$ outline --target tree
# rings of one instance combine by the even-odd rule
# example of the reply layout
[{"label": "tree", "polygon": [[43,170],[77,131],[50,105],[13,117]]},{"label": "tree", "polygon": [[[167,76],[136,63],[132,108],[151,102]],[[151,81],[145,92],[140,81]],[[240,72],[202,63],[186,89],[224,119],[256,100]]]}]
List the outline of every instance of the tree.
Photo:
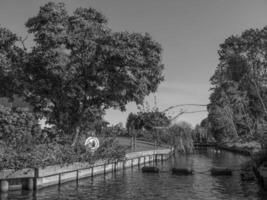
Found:
[{"label": "tree", "polygon": [[143,128],[144,124],[144,123],[140,115],[136,114],[130,113],[127,118],[126,124],[126,128],[128,133],[128,135],[132,136],[131,145],[132,149],[134,150],[136,147],[136,143],[137,131],[139,131]]},{"label": "tree", "polygon": [[17,36],[7,29],[0,26],[0,86],[1,84],[0,91],[0,97],[7,97],[11,99],[12,99],[14,94],[22,94],[23,90],[22,85],[20,81],[22,74],[20,66],[23,62],[25,58],[25,53],[22,48],[19,47],[15,44],[20,40]]},{"label": "tree", "polygon": [[[194,147],[193,139],[192,135],[192,131],[186,122],[183,124],[175,124],[168,128],[168,133],[170,136],[170,143],[174,148],[175,153],[181,152],[182,153],[190,153],[193,151]],[[186,127],[185,125],[186,123]]]},{"label": "tree", "polygon": [[239,36],[232,36],[226,39],[224,43],[220,45],[220,48],[218,52],[220,62],[214,74],[211,78],[211,82],[213,86],[210,98],[211,103],[209,107],[209,120],[214,130],[218,130],[220,133],[225,132],[225,137],[230,134],[231,136],[235,131],[237,136],[247,135],[251,135],[255,134],[258,124],[265,123],[267,111],[266,106],[267,95],[266,84],[266,80],[267,61],[266,57],[267,53],[267,26],[262,29],[250,29],[245,31]]},{"label": "tree", "polygon": [[170,124],[170,120],[168,116],[163,112],[159,111],[156,107],[152,109],[149,108],[149,106],[145,109],[143,105],[143,108],[139,107],[139,112],[136,114],[130,113],[127,119],[126,126],[129,134],[132,135],[132,145],[135,150],[135,147],[137,131],[141,131],[143,129],[149,132],[152,132],[153,137],[156,147],[156,144],[158,140],[158,132],[163,128],[167,128]]},{"label": "tree", "polygon": [[160,45],[152,39],[150,35],[146,34],[123,32],[113,32],[108,26],[106,17],[101,13],[92,8],[77,8],[72,15],[68,14],[63,3],[52,3],[50,2],[41,7],[38,14],[27,21],[26,26],[28,30],[34,37],[35,45],[18,68],[23,71],[24,76],[20,80],[23,84],[24,97],[33,107],[35,112],[46,118],[48,123],[56,125],[58,129],[67,134],[75,134],[73,145],[81,131],[85,130],[93,122],[101,119],[106,109],[111,108],[117,108],[124,110],[127,103],[134,101],[137,103],[141,103],[146,95],[156,91],[157,87],[163,79],[162,71],[161,54],[162,50]]}]

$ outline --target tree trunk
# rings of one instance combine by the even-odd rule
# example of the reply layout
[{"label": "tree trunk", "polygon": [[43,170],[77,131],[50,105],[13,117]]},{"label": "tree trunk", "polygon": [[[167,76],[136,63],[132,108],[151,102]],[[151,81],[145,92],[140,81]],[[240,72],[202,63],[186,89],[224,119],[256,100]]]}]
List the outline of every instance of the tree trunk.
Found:
[{"label": "tree trunk", "polygon": [[136,149],[136,131],[134,131],[134,144],[133,145],[135,151]]},{"label": "tree trunk", "polygon": [[132,134],[131,141],[131,149],[133,152],[134,148],[134,136]]}]

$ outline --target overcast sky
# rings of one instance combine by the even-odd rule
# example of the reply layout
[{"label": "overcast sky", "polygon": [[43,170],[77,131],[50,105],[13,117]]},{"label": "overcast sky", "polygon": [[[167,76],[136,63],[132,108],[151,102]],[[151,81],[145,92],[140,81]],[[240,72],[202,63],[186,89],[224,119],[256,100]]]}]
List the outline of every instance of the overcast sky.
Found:
[{"label": "overcast sky", "polygon": [[[232,34],[236,35],[249,28],[261,28],[267,24],[267,0],[63,0],[60,2],[65,2],[70,12],[78,7],[94,7],[108,17],[110,27],[115,31],[121,31],[125,30],[139,32],[147,32],[151,34],[155,40],[161,44],[164,50],[163,57],[165,81],[159,87],[158,91],[146,99],[153,107],[154,101],[153,95],[157,97],[157,105],[161,109],[174,105],[184,103],[194,103],[207,104],[209,101],[209,79],[213,73],[218,62],[217,52],[219,44]],[[49,1],[45,0],[0,0],[0,25],[8,28],[12,31],[23,37],[27,35],[24,25],[28,18],[36,14],[40,6]],[[125,122],[129,112],[137,112],[136,105],[134,103],[127,105],[127,111],[123,113],[119,111],[109,110],[105,118],[112,124],[120,122]],[[194,125],[206,117],[207,112],[183,115],[178,119],[187,121]],[[203,108],[193,108],[188,107],[187,111],[198,110]],[[32,42],[28,40],[28,46]],[[175,111],[169,114],[174,115]]]}]

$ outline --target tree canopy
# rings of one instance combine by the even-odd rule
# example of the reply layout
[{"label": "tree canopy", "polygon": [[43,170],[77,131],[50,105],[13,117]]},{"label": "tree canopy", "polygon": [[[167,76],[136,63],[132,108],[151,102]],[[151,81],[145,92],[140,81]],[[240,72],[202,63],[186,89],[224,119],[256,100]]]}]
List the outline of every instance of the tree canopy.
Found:
[{"label": "tree canopy", "polygon": [[267,52],[267,26],[262,29],[251,29],[244,31],[241,35],[228,37],[223,44],[221,44],[218,52],[219,56],[219,63],[214,74],[211,78],[211,83],[213,86],[210,98],[210,105],[208,106],[209,116],[209,121],[216,138],[220,140],[227,138],[235,138],[240,136],[249,135],[251,136],[256,134],[258,125],[266,122],[266,108],[267,92],[266,88]]},{"label": "tree canopy", "polygon": [[0,72],[1,96],[8,97],[18,94],[33,106],[35,112],[46,118],[48,122],[55,125],[66,133],[73,133],[77,127],[84,128],[90,122],[101,118],[107,108],[118,108],[125,111],[125,105],[129,102],[141,103],[146,95],[155,92],[163,77],[162,73],[163,67],[161,60],[162,49],[159,43],[155,42],[149,34],[122,32],[113,32],[108,25],[108,20],[104,15],[93,8],[78,8],[71,14],[67,13],[64,3],[54,3],[50,2],[40,7],[39,13],[26,22],[27,31],[34,36],[35,44],[30,51],[16,46],[15,42],[20,40],[16,36],[5,28],[0,28]]}]

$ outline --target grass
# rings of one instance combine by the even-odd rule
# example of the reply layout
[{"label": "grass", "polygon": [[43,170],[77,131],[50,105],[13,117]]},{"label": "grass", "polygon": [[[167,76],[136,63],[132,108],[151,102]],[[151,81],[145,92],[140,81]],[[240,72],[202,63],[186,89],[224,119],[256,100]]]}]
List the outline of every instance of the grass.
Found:
[{"label": "grass", "polygon": [[[154,144],[150,142],[139,140],[137,138],[136,145],[136,149],[134,150],[135,152],[140,151],[153,150],[154,148]],[[131,137],[117,137],[117,139],[116,139],[119,143],[121,145],[126,147],[127,148],[127,152],[132,152],[131,147]],[[158,146],[157,149],[162,149],[168,146]]]}]

